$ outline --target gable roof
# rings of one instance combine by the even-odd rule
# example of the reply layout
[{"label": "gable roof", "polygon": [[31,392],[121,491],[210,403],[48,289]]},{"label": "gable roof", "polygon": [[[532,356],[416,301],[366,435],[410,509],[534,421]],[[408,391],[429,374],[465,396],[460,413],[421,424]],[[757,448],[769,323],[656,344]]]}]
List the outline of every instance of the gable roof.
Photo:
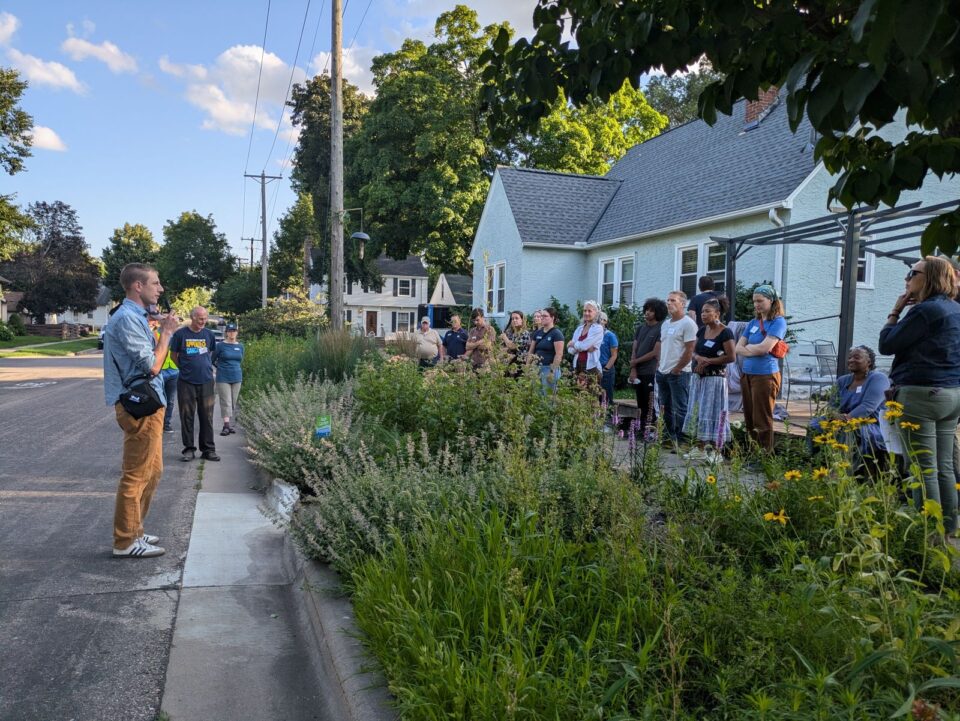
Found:
[{"label": "gable roof", "polygon": [[699,119],[672,129],[633,148],[610,170],[606,177],[622,181],[622,187],[590,235],[589,243],[628,237],[737,211],[783,202],[815,168],[811,139],[812,128],[805,116],[795,135],[790,129],[785,104],[781,100],[770,108],[763,121],[747,132],[744,121],[746,101],[736,103],[730,116],[720,114],[714,127]]},{"label": "gable roof", "polygon": [[402,260],[395,260],[384,255],[380,255],[375,262],[381,275],[390,276],[427,277],[428,273],[420,257],[415,255],[411,255]]},{"label": "gable roof", "polygon": [[466,305],[472,303],[472,277],[464,275],[441,274],[445,279],[450,290],[453,295],[454,304],[459,305]]},{"label": "gable roof", "polygon": [[523,243],[544,243],[566,245],[586,242],[598,221],[621,185],[621,180],[608,177],[577,175],[537,170],[500,167],[496,170],[500,177]]}]

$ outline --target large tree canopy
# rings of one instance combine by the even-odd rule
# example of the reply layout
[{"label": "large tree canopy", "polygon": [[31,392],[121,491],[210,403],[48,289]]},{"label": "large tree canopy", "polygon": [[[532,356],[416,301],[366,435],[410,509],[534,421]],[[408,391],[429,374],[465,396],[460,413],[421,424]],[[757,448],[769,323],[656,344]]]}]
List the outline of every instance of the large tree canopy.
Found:
[{"label": "large tree canopy", "polygon": [[205,217],[194,211],[182,212],[177,221],[169,220],[163,228],[164,242],[157,256],[157,267],[167,298],[172,298],[188,288],[200,287],[214,289],[235,271],[234,263],[225,234],[217,231],[212,216]]},{"label": "large tree canopy", "polygon": [[[930,171],[940,177],[960,171],[960,41],[960,1],[951,0],[771,0],[761,3],[747,0],[538,0],[533,17],[535,36],[512,44],[508,30],[500,30],[486,59],[484,100],[492,130],[509,129],[517,119],[531,126],[548,113],[560,90],[578,106],[594,96],[604,100],[619,90],[625,80],[638,85],[641,76],[661,67],[668,75],[683,70],[705,55],[722,79],[707,85],[699,97],[699,115],[714,123],[717,111],[730,114],[734,103],[773,86],[786,88],[787,110],[794,128],[805,114],[821,137],[815,151],[830,172],[840,174],[829,195],[851,208],[858,203],[895,205],[902,192],[919,188]],[[960,211],[939,217],[924,233],[924,252],[936,246],[950,255],[957,253]],[[876,133],[903,109],[912,129],[901,142],[887,142]],[[576,43],[563,39],[569,31]]]},{"label": "large tree canopy", "polygon": [[33,224],[22,246],[9,261],[0,265],[0,273],[12,281],[13,289],[25,292],[20,306],[42,324],[45,314],[61,313],[66,310],[86,312],[95,309],[101,275],[100,265],[91,257],[75,212],[69,205],[56,200],[52,203],[42,202],[32,203],[26,210]]},{"label": "large tree canopy", "polygon": [[[27,86],[13,69],[0,67],[0,168],[10,176],[24,170],[24,159],[30,156],[32,117],[19,107],[20,98]],[[14,250],[21,235],[30,225],[29,216],[25,215],[13,204],[11,195],[0,195],[0,260],[9,257]]]},{"label": "large tree canopy", "polygon": [[645,88],[645,94],[651,106],[669,118],[669,127],[675,127],[696,119],[698,115],[698,99],[706,86],[723,78],[712,67],[706,58],[702,58],[695,68],[671,75],[659,74],[650,78]]},{"label": "large tree canopy", "polygon": [[111,290],[111,298],[116,301],[121,300],[125,294],[119,280],[120,273],[124,266],[134,262],[152,264],[156,263],[159,247],[149,229],[145,225],[125,223],[121,228],[116,228],[102,254],[105,275],[103,284]]}]

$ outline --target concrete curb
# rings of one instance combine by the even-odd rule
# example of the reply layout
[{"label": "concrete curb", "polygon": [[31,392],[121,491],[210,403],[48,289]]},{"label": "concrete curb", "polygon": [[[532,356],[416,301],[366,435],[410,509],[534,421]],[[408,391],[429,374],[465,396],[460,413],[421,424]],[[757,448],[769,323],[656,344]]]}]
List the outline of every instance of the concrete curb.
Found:
[{"label": "concrete curb", "polygon": [[[284,564],[292,577],[291,592],[300,624],[318,674],[330,718],[345,721],[396,721],[398,716],[392,705],[392,698],[386,687],[386,682],[380,670],[371,670],[375,663],[359,640],[359,632],[356,626],[351,602],[343,593],[338,575],[327,565],[305,558],[287,532],[284,539]],[[274,478],[267,483],[264,505],[270,512],[287,521],[299,497],[298,488]]]}]

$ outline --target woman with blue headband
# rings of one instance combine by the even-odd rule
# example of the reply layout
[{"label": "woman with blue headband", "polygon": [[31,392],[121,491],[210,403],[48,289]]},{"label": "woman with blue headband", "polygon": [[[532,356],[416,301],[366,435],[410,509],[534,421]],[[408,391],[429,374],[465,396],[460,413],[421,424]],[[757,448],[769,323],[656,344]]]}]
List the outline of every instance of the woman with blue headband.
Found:
[{"label": "woman with blue headband", "polygon": [[782,383],[778,358],[771,352],[785,336],[787,328],[784,306],[775,289],[770,285],[763,284],[756,287],[753,292],[753,303],[756,316],[747,326],[736,347],[736,354],[744,359],[741,384],[745,425],[751,437],[761,448],[772,452],[774,444],[774,405]]}]

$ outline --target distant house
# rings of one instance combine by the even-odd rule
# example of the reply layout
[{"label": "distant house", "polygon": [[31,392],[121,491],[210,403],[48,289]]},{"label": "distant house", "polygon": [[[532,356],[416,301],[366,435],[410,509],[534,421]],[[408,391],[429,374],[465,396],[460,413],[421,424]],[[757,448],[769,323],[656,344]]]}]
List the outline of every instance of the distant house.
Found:
[{"label": "distant house", "polygon": [[[426,304],[428,293],[428,277],[427,270],[418,256],[409,256],[403,260],[394,260],[382,255],[375,262],[384,284],[379,288],[364,288],[358,283],[346,284],[344,296],[344,321],[363,334],[391,338],[397,333],[416,331],[418,306]],[[315,300],[324,296],[326,288],[315,284],[311,288],[310,297]]]},{"label": "distant house", "polygon": [[0,320],[7,322],[12,315],[19,313],[25,324],[32,324],[32,319],[27,313],[19,312],[17,308],[25,293],[18,291],[3,291],[0,287]]},{"label": "distant house", "polygon": [[6,322],[8,316],[7,301],[3,289],[4,284],[8,285],[11,281],[0,275],[0,322]]},{"label": "distant house", "polygon": [[92,312],[78,313],[74,311],[68,311],[58,314],[49,314],[46,319],[46,323],[57,323],[64,322],[72,324],[80,324],[89,325],[99,328],[106,325],[109,316],[109,312],[115,304],[112,300],[110,289],[100,285],[96,302],[97,306]]},{"label": "distant house", "polygon": [[[720,291],[725,292],[726,254],[710,237],[734,237],[827,215],[827,194],[835,179],[814,159],[816,135],[806,119],[791,133],[782,96],[773,91],[755,102],[740,101],[731,116],[719,115],[714,127],[696,119],[634,147],[602,177],[502,167],[496,169],[472,246],[473,302],[502,324],[512,308],[530,312],[549,303],[551,296],[575,308],[577,300],[594,299],[609,305],[634,305],[651,296],[662,298],[674,288],[695,295],[698,276],[711,275]],[[794,321],[802,321],[803,339],[837,339],[840,298],[842,249],[808,245],[754,247],[737,262],[737,275],[747,286],[768,279],[778,288]],[[903,283],[904,265],[860,251],[854,341],[876,347],[880,327]],[[921,190],[901,195],[901,204],[919,201],[928,206],[960,197],[960,177],[940,181],[931,176]],[[899,141],[908,131],[903,121],[884,127],[884,138]]]}]

